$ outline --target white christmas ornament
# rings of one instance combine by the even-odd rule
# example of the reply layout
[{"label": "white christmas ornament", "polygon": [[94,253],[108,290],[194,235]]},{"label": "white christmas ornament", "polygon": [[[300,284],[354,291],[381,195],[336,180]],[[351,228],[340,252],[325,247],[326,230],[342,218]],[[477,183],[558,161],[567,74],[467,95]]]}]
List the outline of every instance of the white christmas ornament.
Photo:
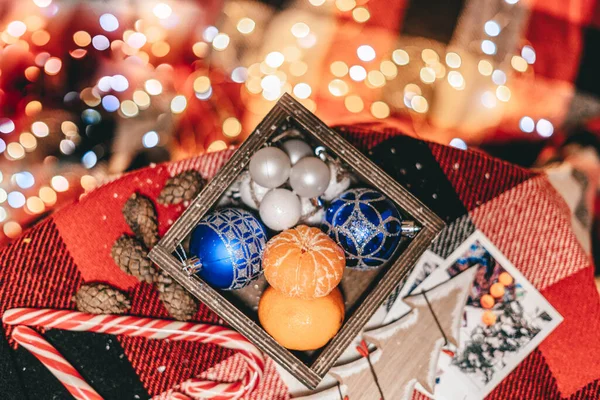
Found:
[{"label": "white christmas ornament", "polygon": [[250,174],[253,180],[260,185],[267,188],[273,188],[278,187],[286,182],[290,174],[291,164],[290,159],[284,151],[275,147],[266,147],[256,152],[252,157],[249,164],[249,168]]},{"label": "white christmas ornament", "polygon": [[301,205],[299,197],[289,190],[285,189],[273,189],[266,194],[262,200],[260,205],[259,212],[262,222],[269,228],[273,230],[279,231],[291,228],[297,224],[301,215]]},{"label": "white christmas ornament", "polygon": [[310,198],[320,196],[327,189],[330,179],[330,171],[326,163],[316,157],[306,157],[297,162],[292,168],[290,174],[290,184],[294,192],[300,196]]},{"label": "white christmas ornament", "polygon": [[351,180],[350,176],[345,169],[342,168],[338,163],[334,162],[329,162],[328,164],[330,172],[330,180],[327,188],[320,198],[326,201],[331,201],[347,189],[348,189],[351,184]]},{"label": "white christmas ornament", "polygon": [[240,197],[243,203],[247,206],[255,210],[259,208],[260,204],[264,197],[271,189],[262,186],[253,181],[249,173],[250,172],[244,172],[241,177],[239,185],[239,191]]},{"label": "white christmas ornament", "polygon": [[312,148],[305,142],[301,140],[297,139],[292,139],[283,143],[282,147],[289,157],[292,165],[294,165],[300,160],[306,157],[313,156],[314,154]]}]

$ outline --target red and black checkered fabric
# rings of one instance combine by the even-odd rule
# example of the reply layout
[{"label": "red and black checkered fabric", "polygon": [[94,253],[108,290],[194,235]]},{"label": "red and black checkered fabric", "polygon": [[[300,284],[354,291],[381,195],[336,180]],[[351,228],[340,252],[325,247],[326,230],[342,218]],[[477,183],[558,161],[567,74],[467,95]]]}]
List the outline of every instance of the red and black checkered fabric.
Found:
[{"label": "red and black checkered fabric", "polygon": [[[541,292],[566,319],[489,397],[495,399],[585,399],[600,398],[600,348],[597,341],[600,328],[600,300],[592,279],[593,268],[570,228],[570,213],[565,203],[543,175],[517,167],[479,153],[459,150],[402,136],[392,130],[340,127],[339,131],[449,223],[459,221],[483,231]],[[13,307],[43,307],[74,309],[72,297],[83,282],[102,281],[126,291],[132,299],[131,314],[164,318],[169,317],[152,286],[139,283],[119,269],[110,256],[111,245],[121,234],[130,233],[121,213],[122,205],[132,193],[139,192],[155,200],[167,178],[183,170],[196,169],[209,180],[231,155],[233,151],[223,151],[184,161],[136,171],[101,187],[37,225],[0,252],[0,312]],[[194,343],[169,342],[86,333],[78,333],[49,330],[44,334],[98,392],[107,399],[143,398],[163,392],[182,381],[211,369],[212,376],[234,380],[243,371],[243,363],[230,351],[213,346]],[[8,340],[11,328],[5,325],[0,345],[0,392],[3,398],[68,398],[64,388],[27,352]],[[270,361],[264,379],[252,399],[283,399],[288,397],[287,389]],[[156,202],[161,236],[183,211],[183,206],[162,206]],[[218,324],[218,317],[202,304],[193,320]],[[454,235],[442,235],[435,245],[439,253],[456,245]]]}]

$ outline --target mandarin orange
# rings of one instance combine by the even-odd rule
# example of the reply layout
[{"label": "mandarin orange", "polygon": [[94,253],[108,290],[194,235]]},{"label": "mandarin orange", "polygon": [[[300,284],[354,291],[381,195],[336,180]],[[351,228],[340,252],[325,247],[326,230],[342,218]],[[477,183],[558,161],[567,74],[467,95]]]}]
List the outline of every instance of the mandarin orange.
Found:
[{"label": "mandarin orange", "polygon": [[501,283],[498,282],[491,285],[490,290],[490,294],[495,298],[501,298],[504,296],[505,292],[505,286]]},{"label": "mandarin orange", "polygon": [[344,318],[344,302],[340,291],[336,288],[326,296],[309,300],[287,296],[270,286],[265,291],[260,300],[258,310],[259,319],[262,326],[280,345],[292,350],[313,350],[324,346],[337,332],[341,326]]},{"label": "mandarin orange", "polygon": [[497,320],[497,316],[494,312],[487,310],[482,314],[482,320],[485,325],[490,326],[495,324]]},{"label": "mandarin orange", "polygon": [[274,237],[267,243],[264,253],[262,263],[265,277],[269,284],[286,295],[306,299],[311,299],[326,296],[338,285],[342,278],[346,262],[343,249],[339,246],[328,236],[317,228],[301,225],[292,229],[288,229]]},{"label": "mandarin orange", "polygon": [[510,286],[513,282],[514,281],[512,276],[508,273],[506,272],[502,272],[499,276],[499,282],[503,284],[505,286]]},{"label": "mandarin orange", "polygon": [[486,294],[481,297],[480,302],[481,306],[485,309],[490,309],[494,306],[495,302],[494,298],[490,295],[488,294]]}]

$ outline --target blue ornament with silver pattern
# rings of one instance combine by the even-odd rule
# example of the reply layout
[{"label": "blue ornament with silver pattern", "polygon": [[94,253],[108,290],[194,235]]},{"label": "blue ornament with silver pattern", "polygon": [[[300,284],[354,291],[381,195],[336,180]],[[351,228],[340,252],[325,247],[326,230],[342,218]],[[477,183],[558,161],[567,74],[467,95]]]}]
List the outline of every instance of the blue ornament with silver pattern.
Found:
[{"label": "blue ornament with silver pattern", "polygon": [[233,290],[243,288],[262,274],[261,259],[267,240],[266,230],[260,221],[252,214],[246,210],[235,208],[227,208],[214,211],[203,217],[192,233],[190,239],[189,251],[193,257],[188,264],[192,271],[213,287],[226,290]]},{"label": "blue ornament with silver pattern", "polygon": [[373,269],[381,266],[391,259],[400,242],[403,230],[403,220],[395,204],[384,195],[376,190],[364,188],[346,190],[332,201],[325,214],[324,229],[334,241],[340,245],[345,251],[347,266],[361,270]]}]

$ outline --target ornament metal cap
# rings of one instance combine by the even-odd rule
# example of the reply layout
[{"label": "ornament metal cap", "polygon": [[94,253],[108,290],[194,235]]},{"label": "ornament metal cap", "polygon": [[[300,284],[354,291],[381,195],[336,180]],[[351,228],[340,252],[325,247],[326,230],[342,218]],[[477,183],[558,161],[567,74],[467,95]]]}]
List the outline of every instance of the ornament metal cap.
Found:
[{"label": "ornament metal cap", "polygon": [[407,237],[410,238],[414,238],[421,229],[421,227],[417,225],[416,225],[414,221],[402,221],[401,228],[402,235]]},{"label": "ornament metal cap", "polygon": [[184,266],[183,267],[183,271],[187,273],[190,276],[194,275],[202,269],[202,264],[199,259],[198,257],[192,257],[190,258],[185,260]]}]

